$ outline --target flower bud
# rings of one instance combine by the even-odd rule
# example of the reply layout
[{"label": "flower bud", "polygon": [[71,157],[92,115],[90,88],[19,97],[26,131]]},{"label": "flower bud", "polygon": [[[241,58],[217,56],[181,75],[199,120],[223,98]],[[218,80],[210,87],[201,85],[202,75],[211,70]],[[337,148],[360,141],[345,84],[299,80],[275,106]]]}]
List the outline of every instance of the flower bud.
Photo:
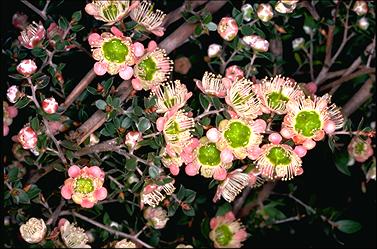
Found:
[{"label": "flower bud", "polygon": [[217,30],[219,34],[224,40],[229,41],[233,40],[236,36],[238,32],[238,27],[237,23],[234,18],[228,17],[223,17],[220,21],[218,25]]},{"label": "flower bud", "polygon": [[207,54],[208,52],[208,57],[212,58],[217,57],[221,54],[222,50],[222,46],[218,44],[212,44],[208,47]]},{"label": "flower bud", "polygon": [[268,51],[269,46],[269,42],[261,37],[257,35],[248,35],[250,36],[245,36],[242,38],[243,42],[249,46],[256,51],[260,52],[264,52]]},{"label": "flower bud", "polygon": [[21,129],[19,133],[18,134],[18,140],[21,145],[22,145],[23,149],[32,149],[36,147],[38,139],[37,135],[34,130],[30,127],[26,127],[22,129]]},{"label": "flower bud", "polygon": [[265,4],[261,3],[263,4],[259,4],[257,11],[257,15],[260,20],[264,22],[267,22],[272,19],[273,15],[273,10],[269,3]]},{"label": "flower bud", "polygon": [[159,207],[155,208],[149,207],[145,209],[144,213],[144,217],[148,222],[148,224],[152,227],[156,229],[161,229],[165,227],[167,222],[170,219],[167,217],[167,213],[163,208]]},{"label": "flower bud", "polygon": [[45,29],[41,23],[37,24],[38,23],[34,22],[33,23],[29,25],[23,30],[18,38],[20,44],[26,48],[31,49],[35,48],[44,37],[46,32]]},{"label": "flower bud", "polygon": [[138,148],[138,142],[142,141],[143,139],[141,132],[137,131],[131,131],[127,133],[125,139],[125,144],[128,148],[131,152],[132,151]]},{"label": "flower bud", "polygon": [[184,75],[186,75],[191,68],[192,65],[191,64],[190,60],[186,57],[181,57],[174,60],[174,71]]},{"label": "flower bud", "polygon": [[301,38],[297,38],[292,41],[292,46],[293,50],[301,50],[299,49],[303,48],[305,42],[304,38],[300,37]]},{"label": "flower bud", "polygon": [[25,59],[20,62],[16,68],[16,69],[18,72],[26,77],[28,77],[34,73],[37,69],[37,67],[34,61],[30,59]]},{"label": "flower bud", "polygon": [[42,108],[46,113],[51,114],[55,114],[58,109],[58,102],[52,97],[45,99],[42,102]]},{"label": "flower bud", "polygon": [[7,99],[8,99],[10,103],[16,103],[20,96],[20,93],[17,86],[15,85],[13,85],[7,89]]},{"label": "flower bud", "polygon": [[27,23],[28,16],[22,13],[18,12],[16,12],[12,17],[12,25],[16,28],[17,28],[21,30],[26,29],[24,28],[28,25],[28,21]]},{"label": "flower bud", "polygon": [[357,21],[357,24],[359,28],[363,30],[367,30],[369,26],[369,22],[367,18],[365,17],[363,17]]},{"label": "flower bud", "polygon": [[99,143],[100,140],[99,139],[93,132],[91,135],[90,133],[89,144],[92,146]]},{"label": "flower bud", "polygon": [[244,73],[241,68],[236,65],[235,65],[228,67],[225,72],[227,78],[231,80],[232,81],[236,81],[234,80],[239,79],[243,78],[244,74]]},{"label": "flower bud", "polygon": [[33,217],[28,220],[25,224],[21,225],[19,229],[21,234],[21,237],[27,242],[31,244],[37,243],[41,242],[44,238],[46,234],[47,230],[47,228],[43,219],[38,219]]},{"label": "flower bud", "polygon": [[292,13],[296,7],[296,1],[278,1],[276,5],[275,6],[275,10],[278,12],[283,14]]},{"label": "flower bud", "polygon": [[243,16],[243,20],[245,20],[247,22],[251,21],[252,18],[253,8],[250,4],[244,4],[241,8],[241,9]]},{"label": "flower bud", "polygon": [[365,15],[368,11],[368,6],[366,2],[364,1],[356,1],[354,5],[352,10],[359,16]]}]

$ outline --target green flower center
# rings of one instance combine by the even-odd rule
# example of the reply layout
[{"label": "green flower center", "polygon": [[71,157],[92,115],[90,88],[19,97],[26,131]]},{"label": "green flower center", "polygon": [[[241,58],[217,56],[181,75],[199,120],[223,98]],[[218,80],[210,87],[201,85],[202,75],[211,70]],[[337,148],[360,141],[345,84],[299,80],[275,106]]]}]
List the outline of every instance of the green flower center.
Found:
[{"label": "green flower center", "polygon": [[85,194],[92,192],[94,189],[93,180],[89,178],[81,178],[77,179],[74,187],[75,191],[80,193]]},{"label": "green flower center", "polygon": [[268,94],[267,95],[267,102],[270,108],[275,109],[279,108],[285,105],[289,98],[284,95],[280,92],[272,92]]},{"label": "green flower center", "polygon": [[113,39],[109,41],[104,43],[102,47],[103,52],[104,56],[108,61],[113,62],[120,63],[124,62],[129,51],[128,47],[120,40],[118,39]]},{"label": "green flower center", "polygon": [[254,95],[250,93],[249,95],[243,96],[238,93],[235,93],[235,94],[232,101],[234,105],[242,105],[246,103],[250,99],[253,97],[254,97]]},{"label": "green flower center", "polygon": [[220,151],[217,149],[215,144],[214,143],[210,143],[210,144],[200,147],[198,155],[199,162],[204,165],[213,166],[219,165],[220,161],[221,161],[220,156]]},{"label": "green flower center", "polygon": [[312,137],[315,133],[317,131],[321,129],[322,123],[319,114],[315,111],[300,111],[297,115],[295,119],[295,122],[294,129],[299,133],[306,137]]},{"label": "green flower center", "polygon": [[147,57],[147,58],[141,61],[138,65],[138,67],[141,72],[142,73],[138,76],[145,80],[147,80],[149,81],[153,79],[154,75],[158,69],[157,67],[157,63],[154,61],[152,57]]},{"label": "green flower center", "polygon": [[216,236],[216,240],[219,245],[224,246],[228,245],[232,239],[233,235],[233,234],[227,225],[222,225],[215,229]]},{"label": "green flower center", "polygon": [[251,133],[251,128],[246,125],[240,122],[232,122],[229,126],[227,130],[225,131],[224,136],[228,143],[232,148],[243,147],[247,146],[249,142]]},{"label": "green flower center", "polygon": [[267,157],[271,163],[275,166],[282,165],[286,165],[290,164],[291,160],[291,159],[288,152],[283,148],[279,147],[275,147],[271,148],[267,155]]},{"label": "green flower center", "polygon": [[360,142],[356,144],[355,149],[356,154],[360,154],[359,155],[363,153],[365,149],[365,144],[362,142]]},{"label": "green flower center", "polygon": [[118,9],[116,5],[112,4],[109,5],[102,9],[103,16],[108,20],[115,21],[116,17],[117,18],[119,11],[118,13]]},{"label": "green flower center", "polygon": [[173,134],[175,135],[179,133],[180,132],[179,125],[176,121],[174,121],[165,129],[165,133],[169,134]]}]

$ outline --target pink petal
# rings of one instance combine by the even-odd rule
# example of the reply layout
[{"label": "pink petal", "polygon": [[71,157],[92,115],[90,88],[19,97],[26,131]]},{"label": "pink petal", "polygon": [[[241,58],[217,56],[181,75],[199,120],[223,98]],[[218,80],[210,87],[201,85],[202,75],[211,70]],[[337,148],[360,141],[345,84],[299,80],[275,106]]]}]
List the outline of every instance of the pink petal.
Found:
[{"label": "pink petal", "polygon": [[107,196],[107,189],[103,187],[99,188],[101,189],[97,189],[94,193],[94,197],[98,200],[104,200]]},{"label": "pink petal", "polygon": [[100,46],[100,44],[102,41],[102,40],[101,36],[97,33],[93,33],[89,35],[88,39],[89,45],[94,46]]},{"label": "pink petal", "polygon": [[118,37],[124,37],[123,33],[117,28],[114,26],[111,27],[111,32]]},{"label": "pink petal", "polygon": [[153,29],[155,30],[150,31],[157,36],[161,37],[162,36],[164,35],[164,28],[162,27],[158,27],[158,28]]},{"label": "pink petal", "polygon": [[77,165],[72,165],[68,170],[68,174],[71,178],[75,178],[80,174],[81,170]]},{"label": "pink petal", "polygon": [[292,138],[294,134],[293,133],[290,129],[286,128],[282,128],[280,132],[280,133],[284,138],[288,139]]},{"label": "pink petal", "polygon": [[64,225],[68,220],[64,218],[61,218],[58,223],[58,227],[60,230],[60,227],[64,226]]},{"label": "pink petal", "polygon": [[17,108],[13,106],[9,106],[7,109],[9,117],[12,118],[16,117],[18,114],[18,110]]},{"label": "pink petal", "polygon": [[138,91],[142,90],[142,86],[140,80],[135,78],[131,80],[132,84],[132,85],[134,89],[134,90]]},{"label": "pink petal", "polygon": [[103,177],[103,173],[101,169],[97,166],[93,166],[88,169],[88,174],[92,175],[94,177],[99,178]]},{"label": "pink petal", "polygon": [[207,137],[209,141],[216,143],[220,138],[220,133],[216,128],[212,128],[207,131],[206,136]]},{"label": "pink petal", "polygon": [[148,44],[148,49],[147,47],[148,52],[150,52],[154,51],[157,47],[157,43],[155,41],[151,40]]},{"label": "pink petal", "polygon": [[217,222],[218,224],[217,219],[216,217],[215,217],[211,219],[210,222],[210,227],[212,230],[216,228],[217,226]]},{"label": "pink petal", "polygon": [[9,126],[8,126],[4,124],[3,125],[3,136],[7,136],[9,133]]},{"label": "pink petal", "polygon": [[307,151],[307,149],[305,147],[301,146],[296,146],[294,150],[295,153],[300,157],[304,157],[306,155]]},{"label": "pink petal", "polygon": [[138,0],[133,0],[131,4],[132,5],[130,5],[128,10],[131,11],[131,10],[136,8],[140,3],[140,1]]},{"label": "pink petal", "polygon": [[94,65],[94,71],[97,75],[101,76],[105,74],[107,71],[107,67],[108,67],[107,63],[103,62],[96,62]]},{"label": "pink petal", "polygon": [[161,132],[162,131],[163,131],[166,120],[164,117],[159,117],[156,122],[156,124],[157,130]]},{"label": "pink petal", "polygon": [[247,236],[247,234],[245,230],[243,229],[238,230],[236,233],[235,233],[233,238],[235,239],[233,240],[240,241],[240,242],[246,240]]},{"label": "pink petal", "polygon": [[233,161],[234,157],[232,151],[228,149],[225,149],[221,152],[220,157],[222,162],[225,163],[231,163]]},{"label": "pink petal", "polygon": [[231,80],[227,78],[223,78],[222,81],[222,82],[224,85],[226,89],[230,89],[232,82]]},{"label": "pink petal", "polygon": [[227,171],[223,167],[219,167],[214,170],[213,178],[216,180],[221,181],[225,180],[225,179],[227,175]]},{"label": "pink petal", "polygon": [[126,67],[122,67],[119,72],[119,75],[122,79],[127,80],[131,79],[133,75],[133,68],[128,66]]},{"label": "pink petal", "polygon": [[324,131],[328,134],[333,134],[331,133],[335,132],[336,128],[335,123],[332,121],[326,121],[324,125]]},{"label": "pink petal", "polygon": [[282,138],[280,134],[275,132],[271,134],[270,134],[268,138],[269,141],[273,144],[279,144],[281,142]]},{"label": "pink petal", "polygon": [[253,124],[253,131],[258,132],[256,133],[260,133],[264,132],[267,126],[266,122],[262,119],[257,119]]},{"label": "pink petal", "polygon": [[144,46],[143,44],[139,42],[135,42],[133,45],[133,49],[134,53],[135,56],[139,57],[143,56],[144,52]]},{"label": "pink petal", "polygon": [[90,3],[85,6],[85,11],[90,15],[97,15],[98,13],[97,9],[95,8],[94,4]]},{"label": "pink petal", "polygon": [[226,213],[224,217],[226,221],[233,222],[231,221],[235,220],[235,217],[232,211],[230,211]]},{"label": "pink petal", "polygon": [[316,145],[316,142],[312,141],[314,140],[308,139],[303,143],[303,147],[304,147],[308,150],[309,150],[313,149]]},{"label": "pink petal", "polygon": [[173,164],[173,165],[170,166],[169,169],[172,175],[176,176],[177,175],[178,175],[180,170],[178,166],[177,168],[177,166]]},{"label": "pink petal", "polygon": [[185,173],[190,176],[194,176],[198,174],[198,172],[199,168],[197,164],[193,163],[188,164],[185,168]]},{"label": "pink petal", "polygon": [[[180,155],[182,159],[183,159],[186,164],[190,163],[194,160],[194,156],[192,152],[193,151],[188,151],[188,152],[184,150]],[[185,150],[187,148],[186,146]]]},{"label": "pink petal", "polygon": [[92,208],[94,206],[94,202],[89,201],[86,197],[85,199],[82,200],[81,205],[83,208]]},{"label": "pink petal", "polygon": [[64,185],[61,190],[61,194],[64,199],[71,199],[73,191],[73,190],[70,186],[66,185]]}]

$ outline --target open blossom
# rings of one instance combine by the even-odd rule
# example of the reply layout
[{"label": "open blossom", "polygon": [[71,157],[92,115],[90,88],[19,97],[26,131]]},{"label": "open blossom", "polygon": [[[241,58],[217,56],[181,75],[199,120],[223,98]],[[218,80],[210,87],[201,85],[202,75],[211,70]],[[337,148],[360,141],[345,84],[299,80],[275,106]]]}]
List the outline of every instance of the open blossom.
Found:
[{"label": "open blossom", "polygon": [[300,158],[293,150],[289,145],[283,144],[264,144],[261,149],[260,154],[256,161],[256,166],[264,177],[272,180],[275,179],[289,180],[298,175],[303,173],[302,167],[301,169],[302,162]]},{"label": "open blossom", "polygon": [[209,58],[213,58],[217,57],[221,54],[222,50],[222,46],[218,44],[211,44],[208,48],[207,53]]},{"label": "open blossom", "polygon": [[187,90],[186,86],[179,81],[178,79],[173,82],[171,81],[162,85],[159,85],[156,89],[151,92],[151,96],[156,96],[156,108],[157,106],[156,113],[163,113],[167,112],[171,110],[177,110],[181,108],[185,105],[187,101],[193,94]]},{"label": "open blossom", "polygon": [[51,97],[49,98],[47,98],[42,101],[42,108],[46,113],[51,114],[55,114],[58,109],[58,102],[54,99],[56,98]]},{"label": "open blossom", "polygon": [[259,4],[257,11],[257,14],[258,18],[264,22],[267,22],[272,19],[273,15],[273,10],[270,4],[265,4],[261,3],[263,4]]},{"label": "open blossom", "polygon": [[85,6],[85,10],[88,14],[93,16],[96,19],[101,21],[106,22],[106,25],[111,25],[122,20],[126,16],[128,15],[130,11],[138,5],[137,1],[132,2],[132,4],[130,0],[123,0],[119,1],[115,0],[94,0]]},{"label": "open blossom", "polygon": [[278,75],[278,76],[263,79],[260,84],[253,85],[255,93],[256,93],[261,101],[262,105],[262,112],[267,113],[273,112],[279,114],[283,114],[287,113],[286,106],[289,100],[298,98],[304,96],[303,92],[299,88],[295,82],[287,78]]},{"label": "open blossom", "polygon": [[22,30],[28,25],[28,20],[27,22],[28,16],[22,13],[18,12],[16,12],[12,17],[12,24],[14,27],[19,29]]},{"label": "open blossom", "polygon": [[26,48],[31,49],[35,48],[43,39],[46,33],[45,29],[41,23],[37,24],[37,23],[33,21],[33,23],[28,25],[21,33],[18,37],[20,44]]},{"label": "open blossom", "polygon": [[309,98],[301,97],[297,99],[291,99],[287,104],[287,114],[284,118],[282,126],[283,128],[280,132],[282,136],[288,139],[291,137],[296,144],[301,144],[308,150],[309,150],[315,147],[315,141],[321,141],[324,137],[325,133],[332,134],[335,130],[343,127],[344,118],[339,108],[335,104],[331,104],[331,95],[326,94],[321,97],[315,96],[313,100]]},{"label": "open blossom", "polygon": [[66,199],[71,199],[76,203],[80,205],[85,208],[92,208],[97,202],[106,198],[107,194],[107,190],[103,186],[105,174],[103,170],[96,166],[80,168],[76,165],[72,165],[68,170],[68,174],[70,178],[66,179],[63,186],[61,190],[62,197]]},{"label": "open blossom", "polygon": [[356,1],[354,4],[353,8],[352,10],[359,16],[366,15],[364,14],[368,13],[368,5],[366,1]]},{"label": "open blossom", "polygon": [[299,1],[289,0],[284,0],[286,1],[281,0],[276,3],[275,8],[276,11],[283,14],[292,13],[296,7],[296,3]]},{"label": "open blossom", "polygon": [[131,11],[130,15],[131,19],[138,23],[138,25],[142,26],[144,29],[156,35],[157,36],[163,36],[164,34],[164,28],[162,25],[164,19],[166,15],[163,11],[157,9],[157,10],[153,11],[153,3],[149,2],[150,1],[143,0],[136,8]]},{"label": "open blossom", "polygon": [[166,81],[169,77],[171,73],[173,63],[166,54],[166,51],[157,47],[156,43],[153,41],[149,43],[146,54],[145,54],[139,59],[134,68],[134,74],[135,78],[132,81],[132,85],[135,90],[139,90],[143,89],[146,90],[150,90],[155,88],[159,85]]},{"label": "open blossom", "polygon": [[244,188],[249,185],[250,178],[248,174],[244,173],[242,173],[243,169],[237,169],[233,171],[229,173],[228,173],[224,181],[223,181],[218,185],[216,193],[213,199],[213,202],[217,202],[221,197],[221,196],[228,202],[233,202],[236,197],[239,193],[241,193]]},{"label": "open blossom", "polygon": [[131,241],[127,239],[123,239],[123,240],[116,242],[116,245],[115,243],[114,248],[136,248],[135,242],[134,244],[132,241]]},{"label": "open blossom", "polygon": [[224,40],[229,41],[233,40],[237,35],[238,31],[238,27],[237,23],[234,18],[228,17],[223,17],[220,21],[217,27],[217,30],[219,34]]},{"label": "open blossom", "polygon": [[[185,171],[187,175],[193,176],[199,173],[199,169],[202,176],[208,178],[212,177],[217,180],[224,180],[226,176],[228,170],[232,165],[232,156],[229,161],[228,157],[221,156],[222,152],[216,147],[216,143],[210,142],[207,137],[202,137],[196,147],[191,151],[192,155],[185,155],[186,161],[186,166]],[[190,152],[186,151],[186,153],[190,154]],[[187,161],[188,157],[190,159]]]},{"label": "open blossom", "polygon": [[244,36],[242,39],[243,42],[254,50],[258,52],[264,52],[268,51],[269,47],[269,42],[261,37],[257,35],[247,35],[249,36]]},{"label": "open blossom", "polygon": [[43,219],[38,219],[33,217],[29,219],[26,223],[21,225],[19,229],[21,234],[21,237],[27,242],[31,244],[37,243],[41,242],[44,238],[47,232],[47,228]]},{"label": "open blossom", "polygon": [[161,207],[154,208],[150,207],[147,207],[144,211],[143,216],[144,214],[144,217],[147,221],[150,226],[156,229],[163,229],[166,225],[167,221],[169,220],[166,210],[165,210]]},{"label": "open blossom", "polygon": [[20,93],[17,86],[15,85],[13,85],[7,89],[7,98],[10,103],[16,103],[19,98],[21,94]]},{"label": "open blossom", "polygon": [[357,162],[364,162],[370,157],[373,155],[372,141],[369,137],[365,140],[357,136],[354,136],[348,146],[348,152],[350,156],[354,158]]},{"label": "open blossom", "polygon": [[61,237],[64,243],[67,247],[68,248],[91,248],[90,246],[86,244],[89,240],[89,239],[84,229],[80,227],[76,227],[75,224],[71,224],[68,220],[64,219],[59,220],[60,230]]},{"label": "open blossom", "polygon": [[247,156],[252,157],[252,155],[262,141],[262,136],[260,133],[264,131],[266,127],[266,123],[262,120],[259,119],[250,123],[248,123],[240,119],[232,119],[228,120],[224,119],[219,124],[218,130],[222,134],[216,144],[218,149],[222,151],[227,149],[231,151],[234,156],[239,159],[243,159]]},{"label": "open blossom", "polygon": [[131,66],[135,63],[134,49],[134,45],[132,43],[131,38],[124,36],[121,31],[114,27],[111,28],[112,33],[105,32],[100,35],[96,33],[93,33],[89,36],[88,41],[92,49],[93,57],[97,61],[94,65],[94,72],[98,75],[103,75],[107,72],[112,75],[120,74],[118,75],[123,79],[127,80],[131,78],[133,74],[133,70]]},{"label": "open blossom", "polygon": [[235,218],[234,214],[230,211],[224,215],[215,217],[210,220],[210,226],[211,230],[209,234],[209,238],[214,242],[214,248],[239,248],[242,246],[242,242],[246,240],[248,235],[245,228],[240,221]]},{"label": "open blossom", "polygon": [[18,72],[26,77],[28,77],[34,73],[37,69],[37,67],[34,61],[30,59],[24,59],[26,60],[22,60],[17,66],[16,69]]},{"label": "open blossom", "polygon": [[175,247],[177,248],[193,248],[193,246],[191,245],[180,244]]},{"label": "open blossom", "polygon": [[150,206],[155,207],[161,202],[161,201],[165,199],[167,195],[172,195],[175,190],[174,183],[174,179],[170,178],[168,178],[172,180],[171,181],[163,185],[159,185],[152,183],[146,183],[146,184],[142,191],[140,195],[140,207],[143,208],[145,203],[146,204]]},{"label": "open blossom", "polygon": [[236,79],[240,79],[244,77],[244,73],[242,69],[238,66],[237,65],[233,65],[233,66],[228,67],[225,72],[225,77],[231,80],[231,81],[235,81]]},{"label": "open blossom", "polygon": [[20,144],[22,145],[23,149],[33,149],[36,147],[38,139],[38,137],[35,131],[30,127],[26,127],[22,129],[19,132],[17,137]]},{"label": "open blossom", "polygon": [[194,79],[195,83],[196,81],[196,86],[204,93],[211,96],[215,96],[220,98],[224,98],[226,94],[226,91],[225,82],[222,76],[220,75],[216,75],[210,72],[206,71],[203,76],[201,81],[199,80]]},{"label": "open blossom", "polygon": [[127,147],[128,147],[129,151],[133,151],[139,148],[141,146],[137,144],[143,140],[142,133],[138,131],[131,131],[127,133],[125,138],[125,142],[124,142]]},{"label": "open blossom", "polygon": [[259,99],[253,91],[253,82],[245,78],[240,79],[236,79],[232,84],[228,90],[227,88],[227,94],[225,98],[226,103],[241,117],[245,119],[250,120],[256,118],[261,112],[260,108],[261,104]]}]

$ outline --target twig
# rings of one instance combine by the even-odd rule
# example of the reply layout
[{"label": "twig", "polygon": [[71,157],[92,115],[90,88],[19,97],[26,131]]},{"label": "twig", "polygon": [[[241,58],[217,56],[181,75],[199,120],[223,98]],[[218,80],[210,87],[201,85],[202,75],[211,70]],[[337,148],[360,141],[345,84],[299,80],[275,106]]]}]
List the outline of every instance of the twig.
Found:
[{"label": "twig", "polygon": [[117,139],[111,139],[109,140],[108,140],[92,146],[85,147],[80,150],[76,152],[75,151],[75,156],[78,157],[89,154],[117,150],[121,148],[122,146],[117,144]]},{"label": "twig", "polygon": [[160,132],[157,132],[153,133],[143,136],[143,139],[148,139],[146,138],[154,137],[162,133]]},{"label": "twig", "polygon": [[60,213],[63,206],[64,206],[65,202],[64,198],[63,200],[62,198],[60,203],[50,217],[46,223],[46,225],[50,225],[54,224],[59,216]]},{"label": "twig", "polygon": [[[227,60],[227,61],[222,60],[222,64],[220,66],[220,74],[224,74],[226,66],[230,63],[232,59],[238,52],[238,50],[234,50],[233,52]],[[221,59],[223,58],[221,57],[220,57]]]},{"label": "twig", "polygon": [[301,215],[295,215],[297,216],[290,217],[285,219],[279,220],[274,221],[271,225],[273,224],[273,225],[285,223],[293,221],[297,221],[304,217],[305,217],[305,215],[299,216]]},{"label": "twig", "polygon": [[252,57],[251,57],[250,61],[246,75],[246,78],[249,78],[251,71],[253,65],[255,60],[257,57],[256,53],[254,52]]},{"label": "twig", "polygon": [[45,7],[43,11],[42,11],[36,7],[28,1],[26,0],[24,0],[20,1],[32,10],[37,14],[45,21],[47,20],[47,17],[45,12],[47,8],[46,5],[47,7],[50,1],[47,1]]},{"label": "twig", "polygon": [[198,117],[195,117],[194,121],[198,121],[204,117],[212,114],[217,114],[225,110],[224,108],[221,108],[217,110],[207,111],[203,112],[202,114],[197,116]]}]

